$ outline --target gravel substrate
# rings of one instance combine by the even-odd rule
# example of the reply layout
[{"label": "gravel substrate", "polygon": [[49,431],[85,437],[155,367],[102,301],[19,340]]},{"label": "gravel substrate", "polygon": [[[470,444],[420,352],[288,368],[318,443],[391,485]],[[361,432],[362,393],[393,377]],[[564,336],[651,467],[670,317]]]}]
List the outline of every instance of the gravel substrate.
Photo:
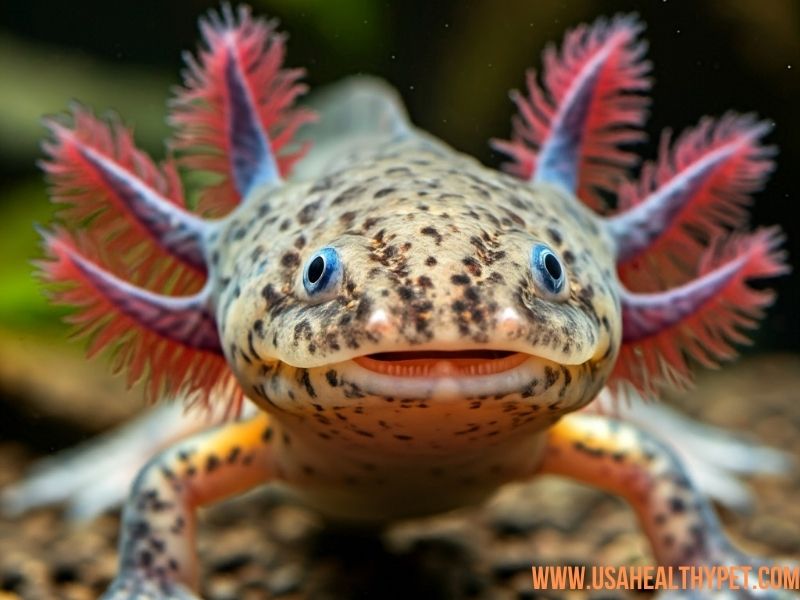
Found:
[{"label": "gravel substrate", "polygon": [[[283,599],[428,598],[558,598],[559,594],[537,595],[531,590],[530,568],[532,564],[652,564],[652,557],[631,511],[618,500],[585,487],[557,479],[543,479],[529,485],[508,487],[485,507],[396,525],[382,536],[336,532],[326,527],[315,515],[285,502],[273,491],[258,492],[209,509],[201,517],[199,549],[204,571],[202,595],[210,600],[279,598]],[[105,515],[89,523],[69,524],[57,510],[40,510],[16,520],[0,519],[0,600],[65,598],[79,600],[93,598],[108,584],[116,568],[117,514]],[[772,356],[748,360],[718,372],[706,374],[692,394],[672,400],[699,418],[742,432],[795,455],[800,465],[800,356]],[[732,537],[752,553],[800,558],[800,466],[788,478],[762,477],[750,481],[758,500],[750,514],[721,513]],[[22,440],[0,441],[0,486],[18,476],[34,454]],[[610,598],[622,595],[574,593],[569,598]]]}]

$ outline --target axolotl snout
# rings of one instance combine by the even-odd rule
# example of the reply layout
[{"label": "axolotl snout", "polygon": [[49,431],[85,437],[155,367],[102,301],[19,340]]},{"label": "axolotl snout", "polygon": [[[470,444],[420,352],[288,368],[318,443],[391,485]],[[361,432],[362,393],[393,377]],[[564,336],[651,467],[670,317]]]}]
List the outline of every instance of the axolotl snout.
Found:
[{"label": "axolotl snout", "polygon": [[[297,491],[321,511],[341,517],[386,519],[451,508],[486,497],[501,483],[530,475],[539,463],[544,439],[537,434],[593,399],[608,378],[620,345],[621,329],[612,240],[585,206],[548,185],[532,187],[458,154],[443,145],[412,137],[409,141],[377,144],[370,153],[339,161],[314,181],[287,185],[277,194],[255,195],[249,205],[219,232],[217,314],[225,356],[252,399],[274,416],[276,469],[287,482],[298,481]],[[430,493],[444,485],[447,493]]]},{"label": "axolotl snout", "polygon": [[[732,345],[772,298],[747,282],[787,271],[777,228],[746,232],[746,201],[765,183],[775,153],[761,141],[769,126],[748,115],[705,119],[672,142],[666,137],[657,159],[631,178],[640,161],[628,146],[641,139],[650,82],[636,18],[622,17],[569,31],[561,51],[548,50],[542,77],[529,73],[526,92],[511,95],[519,110],[512,139],[494,145],[512,158],[506,174],[486,168],[413,127],[392,92],[380,84],[356,79],[322,103],[317,124],[302,131],[315,115],[292,104],[303,90],[299,71],[281,68],[285,39],[270,24],[226,7],[201,22],[206,47],[187,66],[184,85],[171,105],[174,155],[158,166],[134,147],[130,131],[76,107],[70,120],[51,120],[44,165],[56,200],[65,204],[60,226],[43,233],[49,258],[41,267],[58,300],[80,307],[74,318],[92,336],[92,350],[111,345],[132,381],[146,375],[152,395],[183,393],[198,402],[223,402],[235,413],[245,394],[263,411],[182,440],[153,458],[134,481],[123,515],[119,573],[105,598],[193,598],[199,576],[194,548],[195,508],[265,483],[281,482],[302,501],[334,519],[375,523],[480,502],[504,483],[547,473],[571,477],[623,496],[632,506],[663,565],[761,564],[727,543],[710,505],[668,446],[630,423],[581,410],[605,387],[654,395],[662,384],[688,378],[687,356],[711,364],[733,355]],[[217,174],[190,211],[177,168]],[[615,211],[602,205],[610,195],[616,199]]]}]

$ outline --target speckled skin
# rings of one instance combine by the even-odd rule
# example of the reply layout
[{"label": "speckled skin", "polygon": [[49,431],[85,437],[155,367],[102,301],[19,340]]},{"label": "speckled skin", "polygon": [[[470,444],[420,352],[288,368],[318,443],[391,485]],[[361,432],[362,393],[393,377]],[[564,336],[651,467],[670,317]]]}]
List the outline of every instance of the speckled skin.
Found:
[{"label": "speckled skin", "polygon": [[[533,188],[430,141],[415,138],[406,142],[385,144],[343,159],[315,180],[260,195],[221,232],[214,254],[220,291],[217,312],[227,358],[250,397],[270,413],[282,434],[276,447],[277,471],[318,509],[338,517],[384,519],[446,509],[484,498],[502,483],[523,476],[535,467],[543,440],[537,435],[563,415],[587,404],[602,386],[616,356],[620,335],[612,247],[589,212],[576,200],[549,188]],[[396,350],[488,348],[520,351],[536,357],[512,378],[493,381],[491,390],[465,377],[418,392],[383,383],[350,361],[355,356]],[[344,264],[344,281],[336,298],[313,305],[305,296],[298,277],[308,257],[323,244],[338,248]],[[527,266],[530,247],[541,240],[561,253],[568,270],[570,294],[562,304],[535,297]]]},{"label": "speckled skin", "polygon": [[[597,415],[573,414],[593,400],[605,384],[620,348],[621,320],[614,244],[596,217],[575,198],[553,187],[530,185],[484,167],[418,132],[398,138],[353,146],[355,152],[343,152],[311,179],[257,191],[210,236],[207,252],[214,309],[227,361],[247,394],[265,413],[191,438],[151,460],[138,477],[125,510],[120,548],[122,571],[104,598],[193,598],[199,572],[194,552],[194,508],[264,483],[279,481],[300,500],[333,520],[373,525],[402,517],[428,514],[482,501],[504,484],[544,473],[563,474],[624,496],[637,512],[661,564],[758,564],[725,541],[709,503],[687,479],[683,468],[667,448],[633,427]],[[352,359],[384,351],[503,349],[523,353],[526,360],[512,369],[486,376],[391,377],[365,369]],[[338,249],[344,274],[335,294],[321,301],[308,298],[301,281],[304,264],[323,245]],[[531,246],[543,242],[559,254],[567,272],[568,293],[556,300],[537,295],[529,263]]]}]

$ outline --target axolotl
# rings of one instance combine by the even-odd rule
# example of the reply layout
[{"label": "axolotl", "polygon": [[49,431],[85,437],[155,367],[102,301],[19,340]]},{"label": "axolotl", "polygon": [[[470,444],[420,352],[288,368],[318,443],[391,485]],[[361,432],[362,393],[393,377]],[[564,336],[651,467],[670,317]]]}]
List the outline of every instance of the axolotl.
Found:
[{"label": "axolotl", "polygon": [[[301,71],[282,67],[286,41],[273,24],[227,6],[200,22],[205,44],[187,63],[183,84],[170,106],[175,133],[167,160],[158,165],[135,147],[130,130],[76,105],[70,117],[51,120],[44,164],[55,199],[65,205],[58,224],[42,232],[48,257],[40,264],[57,300],[79,307],[72,318],[91,335],[93,352],[109,346],[132,381],[147,376],[152,396],[185,395],[198,404],[223,401],[234,416],[245,396],[261,409],[254,418],[236,418],[181,441],[149,460],[132,485],[122,520],[119,573],[104,598],[194,598],[200,575],[194,549],[196,508],[269,482],[281,482],[300,501],[336,521],[374,525],[481,502],[504,484],[550,473],[566,476],[621,495],[634,508],[660,565],[761,564],[726,542],[712,508],[668,446],[626,421],[585,410],[605,387],[621,396],[632,390],[653,397],[663,385],[688,380],[690,359],[710,364],[728,358],[772,296],[748,282],[787,272],[778,229],[746,230],[747,204],[771,170],[774,151],[762,142],[770,127],[749,115],[706,119],[674,140],[665,135],[656,160],[642,165],[630,146],[642,140],[650,80],[639,20],[627,15],[578,27],[546,52],[542,76],[529,72],[526,91],[511,94],[518,109],[511,138],[493,145],[511,158],[505,173],[486,167],[412,126],[397,98],[379,84],[361,80],[342,87],[316,114],[294,102],[304,90]],[[213,173],[190,208],[178,170]]]}]

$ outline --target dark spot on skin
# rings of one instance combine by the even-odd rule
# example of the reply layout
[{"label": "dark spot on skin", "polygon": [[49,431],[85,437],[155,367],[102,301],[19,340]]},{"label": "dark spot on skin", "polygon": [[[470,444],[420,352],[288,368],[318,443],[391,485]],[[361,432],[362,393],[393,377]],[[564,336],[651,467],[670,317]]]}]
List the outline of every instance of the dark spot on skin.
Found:
[{"label": "dark spot on skin", "polygon": [[398,294],[402,300],[407,301],[411,301],[414,297],[414,291],[410,287],[404,286],[398,287]]},{"label": "dark spot on skin", "polygon": [[327,381],[331,387],[337,387],[338,383],[337,376],[337,372],[334,370],[328,370],[325,375]]},{"label": "dark spot on skin", "polygon": [[424,275],[420,275],[417,280],[417,285],[424,289],[432,289],[434,286],[432,281],[429,276]]},{"label": "dark spot on skin", "polygon": [[457,436],[465,435],[470,433],[474,433],[480,430],[480,424],[469,424],[468,429],[460,430],[453,433]]},{"label": "dark spot on skin", "polygon": [[309,191],[309,193],[313,193],[326,191],[330,189],[334,184],[334,177],[330,176],[326,176],[316,181],[313,187]]},{"label": "dark spot on skin", "polygon": [[144,520],[138,520],[133,522],[132,522],[128,528],[128,531],[131,536],[136,539],[140,539],[144,538],[148,536],[151,530],[150,526],[148,522]]},{"label": "dark spot on skin", "polygon": [[361,321],[367,318],[371,312],[372,302],[369,297],[363,296],[360,300],[358,305],[356,309],[356,318]]},{"label": "dark spot on skin", "polygon": [[658,525],[662,525],[666,523],[667,519],[667,515],[662,513],[660,513],[654,516],[654,522]]},{"label": "dark spot on skin", "polygon": [[[260,355],[256,350],[254,346],[253,339],[253,332],[248,330],[248,347],[250,352],[253,357],[259,360],[261,359]],[[248,363],[251,361],[245,356]]]},{"label": "dark spot on skin", "polygon": [[463,274],[457,274],[453,275],[450,279],[453,284],[458,285],[469,285],[471,281],[468,275],[461,273]]},{"label": "dark spot on skin", "polygon": [[260,318],[253,323],[253,330],[260,339],[264,339],[264,331],[263,322]]},{"label": "dark spot on skin", "polygon": [[436,245],[440,245],[443,239],[442,235],[438,231],[435,227],[430,226],[426,226],[419,231],[424,235],[430,236],[434,238]]},{"label": "dark spot on skin", "polygon": [[193,454],[194,454],[194,451],[192,451],[182,450],[178,452],[178,459],[182,462],[188,462]]},{"label": "dark spot on skin", "polygon": [[295,325],[293,337],[294,343],[297,344],[301,338],[306,340],[310,340],[312,335],[311,325],[310,325],[309,321],[304,319]]},{"label": "dark spot on skin", "polygon": [[262,434],[262,440],[266,442],[270,441],[272,438],[273,432],[271,427],[267,427]]},{"label": "dark spot on skin", "polygon": [[349,202],[359,197],[363,193],[365,188],[362,186],[352,186],[347,188],[330,203],[335,206]]},{"label": "dark spot on skin", "polygon": [[426,265],[430,267],[435,266],[438,262],[436,258],[432,256],[428,256],[425,262]]},{"label": "dark spot on skin", "polygon": [[563,241],[561,234],[555,229],[550,227],[546,229],[549,236],[553,243],[560,246]]},{"label": "dark spot on skin", "polygon": [[153,562],[153,555],[150,551],[146,550],[142,550],[139,554],[138,559],[140,565],[146,569],[152,566]]},{"label": "dark spot on skin", "polygon": [[[227,462],[230,464],[235,463],[242,449],[239,446],[234,446],[230,451],[227,457]],[[268,429],[268,431],[272,431]]]},{"label": "dark spot on skin", "polygon": [[281,263],[284,268],[290,268],[295,267],[300,264],[300,258],[298,252],[291,251],[283,254],[281,258]]},{"label": "dark spot on skin", "polygon": [[557,381],[559,377],[559,373],[554,369],[549,366],[545,366],[545,382],[544,389],[549,389]]},{"label": "dark spot on skin", "polygon": [[315,217],[318,210],[322,201],[316,200],[304,206],[297,215],[297,219],[299,223],[304,225],[310,223]]},{"label": "dark spot on skin", "polygon": [[669,501],[670,510],[674,513],[683,513],[686,509],[685,503],[682,498],[676,497],[672,497]]},{"label": "dark spot on skin", "polygon": [[[515,195],[510,195],[509,200],[510,204],[517,209],[524,210],[528,208],[525,202],[523,202],[520,198]],[[489,186],[495,189],[495,186]]]},{"label": "dark spot on skin", "polygon": [[366,232],[374,227],[381,219],[374,217],[369,217],[363,222],[362,226],[362,230]]},{"label": "dark spot on skin", "polygon": [[563,252],[562,257],[567,264],[569,265],[573,264],[575,260],[575,256],[574,255],[570,250],[565,250],[567,251]]},{"label": "dark spot on skin", "polygon": [[574,448],[579,451],[597,458],[604,456],[605,452],[600,448],[595,448],[587,446],[584,442],[579,441],[574,443]]},{"label": "dark spot on skin", "polygon": [[316,392],[314,388],[311,383],[309,373],[307,369],[302,369],[301,371],[300,382],[303,386],[308,394],[312,398],[317,398]]},{"label": "dark spot on skin", "polygon": [[266,301],[268,309],[275,309],[279,307],[284,297],[283,295],[276,291],[272,284],[267,284],[262,290],[261,295]]},{"label": "dark spot on skin", "polygon": [[251,251],[250,258],[251,262],[253,263],[257,262],[259,258],[260,258],[264,251],[264,246],[258,245]]},{"label": "dark spot on skin", "polygon": [[324,425],[329,425],[331,424],[331,420],[323,415],[317,413],[312,416],[318,421],[318,422]]},{"label": "dark spot on skin", "polygon": [[382,198],[394,192],[396,188],[390,187],[386,187],[388,188],[383,188],[379,190],[374,193],[373,198],[377,199]]},{"label": "dark spot on skin", "polygon": [[462,260],[462,264],[464,264],[470,274],[476,277],[480,277],[482,273],[481,267],[479,262],[473,257],[466,257]]},{"label": "dark spot on skin", "polygon": [[340,216],[340,221],[347,226],[350,226],[356,217],[358,212],[352,211],[347,211]]},{"label": "dark spot on skin", "polygon": [[497,284],[502,284],[504,281],[503,275],[497,272],[493,272],[489,275],[488,280],[489,282]]},{"label": "dark spot on skin", "polygon": [[408,441],[413,440],[413,437],[408,435],[402,434],[394,434],[394,437],[399,440],[404,441]]},{"label": "dark spot on skin", "polygon": [[213,472],[220,464],[219,458],[215,455],[212,454],[208,456],[206,463],[206,472]]},{"label": "dark spot on skin", "polygon": [[682,474],[676,474],[673,479],[674,483],[679,487],[685,489],[690,489],[691,485],[687,477]]},{"label": "dark spot on skin", "polygon": [[689,529],[690,534],[693,539],[697,545],[701,545],[703,543],[704,533],[704,527],[698,523],[694,523]]},{"label": "dark spot on skin", "polygon": [[177,516],[171,528],[171,532],[176,534],[180,534],[183,530],[185,526],[185,519],[181,516]]}]

